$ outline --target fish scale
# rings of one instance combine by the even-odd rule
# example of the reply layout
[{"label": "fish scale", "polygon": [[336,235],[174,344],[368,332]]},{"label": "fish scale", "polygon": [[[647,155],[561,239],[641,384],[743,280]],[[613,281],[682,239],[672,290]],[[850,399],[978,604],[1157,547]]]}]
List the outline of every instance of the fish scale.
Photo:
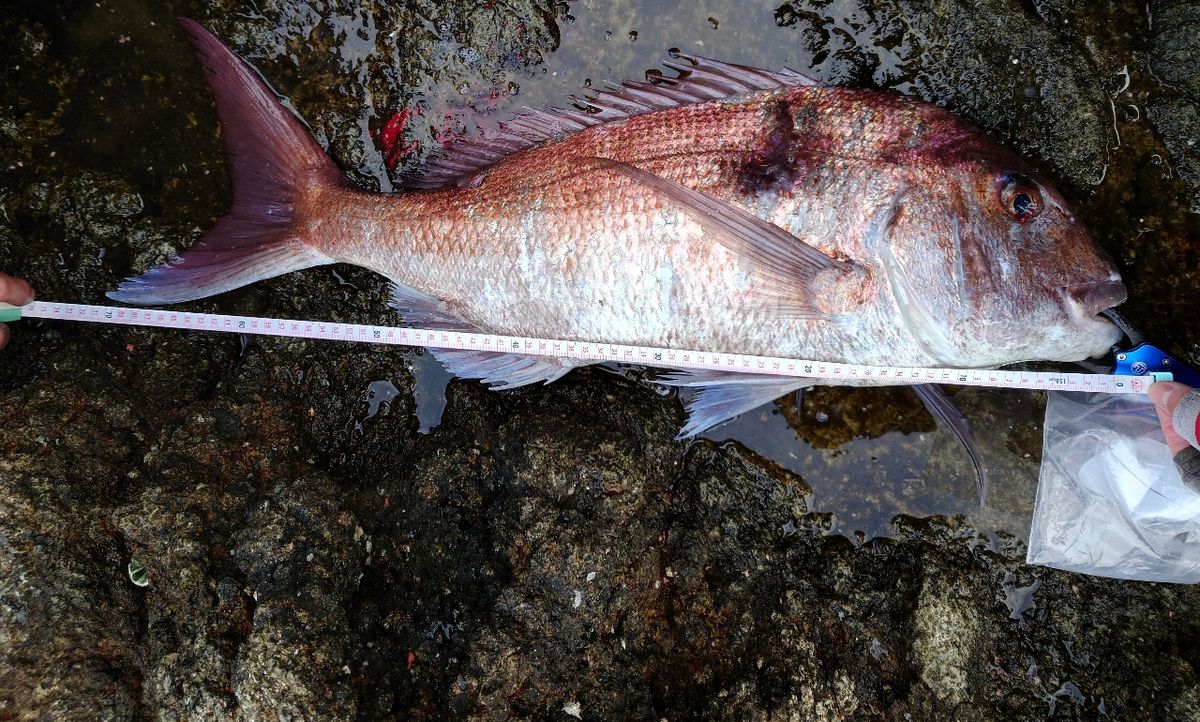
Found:
[{"label": "fish scale", "polygon": [[[124,282],[110,297],[119,302],[154,305],[205,297],[302,268],[344,261],[376,271],[393,282],[393,305],[407,323],[449,333],[656,349],[687,348],[871,367],[980,368],[1033,360],[1073,361],[1105,353],[1121,333],[1097,313],[1125,299],[1119,276],[1053,187],[1024,161],[976,128],[933,105],[894,94],[825,86],[794,71],[769,71],[685,56],[667,65],[679,75],[599,91],[573,109],[530,111],[508,123],[450,143],[422,169],[405,177],[406,192],[388,195],[357,191],[253,70],[195,21],[183,20],[215,94],[222,133],[232,152],[233,208],[200,241],[166,264]],[[685,433],[693,433],[802,384],[896,382],[863,373],[750,383],[738,368],[674,378],[670,382],[699,389]],[[554,380],[591,357],[539,355],[494,344],[434,352],[453,374],[504,388]]]},{"label": "fish scale", "polygon": [[[552,149],[534,151],[488,173],[487,181],[478,189],[438,191],[399,200],[419,207],[413,213],[397,207],[389,237],[404,239],[389,247],[364,248],[358,241],[330,252],[336,259],[368,267],[402,283],[420,287],[463,308],[476,328],[529,332],[529,323],[544,333],[580,339],[598,338],[620,342],[672,342],[682,333],[705,345],[729,344],[745,326],[764,324],[751,307],[732,308],[722,315],[734,329],[689,327],[687,320],[714,308],[714,289],[728,288],[721,270],[739,261],[711,242],[687,243],[698,235],[695,223],[676,221],[670,234],[659,233],[664,216],[679,216],[662,198],[621,177],[599,188],[575,167],[577,159],[604,156],[631,162],[672,180],[726,195],[720,188],[731,183],[731,153],[718,153],[709,133],[709,147],[663,155],[658,147],[639,139],[660,134],[653,119],[634,117],[619,126],[596,126]],[[601,289],[629,284],[661,267],[662,248],[681,245],[686,264],[668,263],[674,273],[692,276],[671,280],[682,303],[657,336],[631,325],[632,309],[623,323],[590,321],[591,301],[584,298],[584,307],[562,314],[564,324],[547,324],[546,319],[506,317],[504,309],[477,307],[479,267],[494,267],[493,279],[509,283],[508,297],[517,297],[525,289],[538,288],[567,304],[579,286]],[[535,278],[514,278],[505,268],[519,268],[524,247],[532,245],[544,248],[589,248],[591,257],[607,264],[616,258],[642,259],[644,267],[623,278],[603,277],[582,281],[572,278],[573,269],[566,261],[558,268],[540,268]],[[754,120],[762,107],[778,102],[773,96],[739,104],[723,103],[683,109],[706,124],[745,129],[749,135],[761,130]],[[795,197],[778,196],[747,210],[770,216],[804,217]],[[367,216],[357,206],[378,206],[378,197],[352,193],[342,202],[352,217]],[[769,335],[754,341],[763,353],[784,341]],[[357,240],[363,235],[353,223],[347,223],[340,236]],[[597,226],[606,229],[599,243],[586,230]],[[856,238],[849,237],[841,244],[857,254]],[[513,208],[536,207],[534,214],[514,214]],[[734,198],[737,205],[748,206],[755,198]],[[858,223],[857,217],[837,219],[846,226]],[[629,309],[649,307],[636,299]],[[648,147],[653,154],[648,159],[641,156]],[[537,224],[532,242],[529,224]],[[856,190],[846,183],[843,193]],[[738,162],[746,153],[732,154]],[[846,205],[847,214],[858,207]]]}]

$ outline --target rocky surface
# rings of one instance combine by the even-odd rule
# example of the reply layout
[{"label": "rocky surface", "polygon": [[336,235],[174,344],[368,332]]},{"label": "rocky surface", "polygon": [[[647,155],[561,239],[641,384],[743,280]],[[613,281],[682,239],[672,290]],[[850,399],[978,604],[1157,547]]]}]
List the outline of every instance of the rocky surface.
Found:
[{"label": "rocky surface", "polygon": [[[831,535],[832,514],[816,505],[806,480],[734,444],[674,442],[679,404],[643,384],[598,371],[577,372],[556,384],[497,395],[471,383],[452,383],[442,424],[422,435],[415,415],[413,354],[400,350],[22,321],[0,366],[0,719],[955,719],[1196,719],[1200,595],[1193,587],[1112,581],[1025,566],[1022,541],[978,517],[895,518],[889,539]],[[95,302],[125,274],[149,267],[196,237],[229,202],[226,174],[209,93],[172,14],[191,14],[215,29],[277,84],[356,183],[386,190],[393,178],[373,137],[397,109],[485,110],[553,90],[540,70],[559,55],[621,57],[652,38],[705,36],[707,53],[737,60],[738,17],[833,80],[908,89],[945,104],[1013,143],[1056,177],[1131,281],[1130,315],[1178,352],[1200,358],[1190,304],[1198,234],[1194,181],[1195,41],[1188,2],[1150,2],[1150,12],[1064,2],[785,2],[676,7],[650,19],[643,3],[515,1],[385,4],[361,10],[269,2],[184,6],[98,2],[66,10],[33,3],[0,17],[0,247],[5,270],[27,276],[45,299]],[[388,318],[382,279],[342,267],[298,273],[192,307],[230,312],[385,323]],[[969,416],[1002,425],[1009,408],[984,396],[965,400]],[[832,436],[883,434],[876,416],[829,426]],[[995,443],[1037,455],[1038,435],[1023,426]],[[147,568],[149,587],[132,585],[126,566],[135,559]],[[826,391],[820,408],[869,407]],[[383,405],[368,396],[384,380],[400,391]],[[1003,481],[1028,489],[1028,463]],[[426,146],[436,122],[409,136]]]},{"label": "rocky surface", "polygon": [[1149,6],[1159,24],[1150,52],[1150,63],[1167,92],[1149,106],[1149,116],[1158,129],[1174,163],[1174,168],[1191,192],[1189,208],[1192,213],[1200,213],[1200,74],[1197,61],[1197,52],[1200,48],[1200,9],[1193,3],[1167,0],[1153,3]]}]

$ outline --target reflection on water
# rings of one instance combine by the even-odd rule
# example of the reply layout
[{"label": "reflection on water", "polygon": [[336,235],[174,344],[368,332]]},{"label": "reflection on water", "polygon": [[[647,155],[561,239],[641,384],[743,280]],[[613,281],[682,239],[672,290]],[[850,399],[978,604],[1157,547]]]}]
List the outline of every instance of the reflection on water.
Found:
[{"label": "reflection on water", "polygon": [[[854,81],[903,90],[908,89],[906,68],[915,49],[910,38],[897,28],[898,22],[866,17],[857,0],[836,0],[822,4],[822,9],[797,15],[775,0],[746,3],[712,2],[646,2],[642,0],[585,0],[571,4],[565,20],[559,23],[561,42],[555,52],[544,56],[536,74],[514,78],[514,96],[504,108],[512,112],[524,107],[562,106],[565,99],[588,88],[628,79],[640,81],[647,70],[661,70],[670,49],[739,63],[771,68],[788,66],[834,85]],[[860,45],[871,48],[879,57],[868,65],[852,62],[849,51]],[[460,102],[429,89],[426,100],[436,106]],[[451,45],[447,52],[460,57],[473,51],[472,47]],[[819,40],[824,43],[822,50],[810,50]]]},{"label": "reflection on water", "polygon": [[411,354],[411,369],[415,379],[414,390],[415,413],[419,423],[419,433],[427,434],[440,423],[447,402],[445,394],[446,386],[452,377],[442,364],[435,359],[431,353],[425,351]]},{"label": "reflection on water", "polygon": [[[939,513],[965,512],[972,507],[973,483],[967,480],[962,484],[961,496],[935,494],[929,488],[929,456],[936,434],[890,431],[877,438],[855,438],[833,448],[816,448],[802,438],[778,409],[773,406],[758,409],[703,433],[701,437],[717,441],[733,440],[786,469],[800,475],[813,490],[811,510],[832,514],[832,531],[850,536],[859,531],[867,538],[888,535],[890,518],[901,511],[917,516]],[[901,509],[876,497],[889,488],[892,496],[912,504],[908,508]]]},{"label": "reflection on water", "polygon": [[380,412],[388,409],[400,391],[389,380],[376,380],[369,383],[366,393],[367,409],[366,418],[373,418]]},{"label": "reflection on water", "polygon": [[[918,518],[967,514],[984,528],[1025,538],[1032,510],[1040,453],[1040,426],[1045,404],[1036,392],[960,390],[953,397],[971,422],[994,482],[986,510],[978,507],[975,473],[966,451],[949,431],[937,427],[911,391],[901,388],[822,388],[810,389],[803,399],[793,394],[712,428],[698,437],[718,443],[737,443],[779,467],[799,475],[812,490],[809,510],[830,515],[830,531],[858,540],[892,535],[891,519],[901,514]],[[445,388],[451,377],[429,353],[414,357],[416,412],[424,434],[438,425],[445,406]],[[628,369],[613,369],[615,373],[660,390],[645,375]]]},{"label": "reflection on water", "polygon": [[709,430],[701,436],[715,441],[735,441],[783,468],[800,475],[811,488],[810,510],[832,514],[832,531],[855,539],[891,535],[890,519],[900,514],[916,517],[967,514],[986,527],[1023,536],[1027,528],[1037,470],[1037,454],[1010,448],[1012,438],[1040,422],[1040,405],[1028,403],[1027,392],[959,392],[955,398],[968,414],[993,478],[993,492],[987,509],[978,508],[975,475],[966,451],[949,431],[934,427],[932,419],[916,404],[916,408],[893,397],[912,393],[902,389],[816,389],[798,414],[791,399],[784,399]]}]

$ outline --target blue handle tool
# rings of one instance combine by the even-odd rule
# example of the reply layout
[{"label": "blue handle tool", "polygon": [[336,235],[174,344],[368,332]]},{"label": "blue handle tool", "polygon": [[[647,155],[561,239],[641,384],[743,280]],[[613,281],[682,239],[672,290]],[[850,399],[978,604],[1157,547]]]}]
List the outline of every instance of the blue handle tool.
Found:
[{"label": "blue handle tool", "polygon": [[1200,387],[1200,373],[1188,366],[1180,360],[1148,343],[1144,342],[1126,350],[1117,350],[1114,355],[1115,361],[1114,374],[1140,376],[1161,372],[1170,373],[1175,381],[1194,387]]}]

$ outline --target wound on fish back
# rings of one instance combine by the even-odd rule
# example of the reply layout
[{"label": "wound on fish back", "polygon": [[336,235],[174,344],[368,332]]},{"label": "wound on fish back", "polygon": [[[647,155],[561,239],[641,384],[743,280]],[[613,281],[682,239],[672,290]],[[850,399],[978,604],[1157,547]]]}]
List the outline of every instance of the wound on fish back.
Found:
[{"label": "wound on fish back", "polygon": [[737,185],[743,194],[750,196],[784,190],[793,186],[796,174],[794,149],[798,146],[789,104],[782,100],[775,99],[764,103],[760,111],[762,130],[760,139],[753,152],[737,170]]}]

